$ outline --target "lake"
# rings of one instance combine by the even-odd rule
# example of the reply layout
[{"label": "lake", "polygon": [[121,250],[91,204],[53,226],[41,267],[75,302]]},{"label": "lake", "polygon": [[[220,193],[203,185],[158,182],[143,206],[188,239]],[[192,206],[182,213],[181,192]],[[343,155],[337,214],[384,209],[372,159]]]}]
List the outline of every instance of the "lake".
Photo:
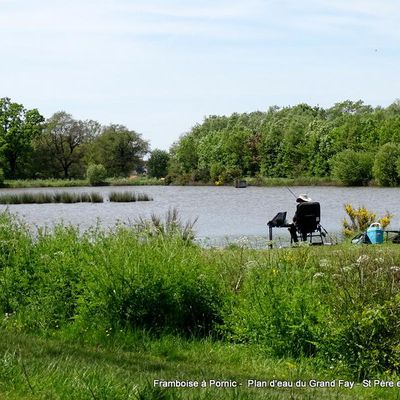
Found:
[{"label": "lake", "polygon": [[[143,186],[130,187],[105,187],[1,189],[0,193],[73,191],[74,192],[100,192],[106,200],[110,191],[130,191],[146,193],[155,199],[149,202],[123,203],[111,203],[107,201],[97,204],[86,203],[68,204],[41,204],[0,206],[1,211],[8,207],[12,213],[16,213],[33,226],[51,226],[60,221],[73,224],[85,229],[95,224],[99,219],[103,226],[113,226],[117,221],[132,222],[139,216],[149,217],[151,214],[164,215],[171,206],[177,208],[183,220],[198,218],[195,228],[196,236],[207,243],[214,244],[222,244],[226,242],[232,242],[246,236],[253,241],[264,242],[268,232],[266,223],[279,211],[288,211],[288,219],[291,219],[296,207],[295,198],[285,187],[250,187],[242,189],[231,187],[219,187]],[[332,235],[339,236],[342,222],[345,215],[343,204],[349,203],[355,206],[363,205],[381,217],[387,210],[394,215],[390,227],[394,229],[400,229],[400,188],[375,188],[359,187],[355,188],[333,187],[290,187],[295,194],[306,193],[314,200],[321,202],[321,224]],[[288,236],[286,229],[274,229],[274,236],[287,240]]]}]

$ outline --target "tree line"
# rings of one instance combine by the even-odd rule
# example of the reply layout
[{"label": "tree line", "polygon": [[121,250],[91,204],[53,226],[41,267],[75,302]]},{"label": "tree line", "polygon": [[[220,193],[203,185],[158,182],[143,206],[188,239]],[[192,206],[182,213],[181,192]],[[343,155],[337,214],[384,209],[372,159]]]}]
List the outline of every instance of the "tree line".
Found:
[{"label": "tree line", "polygon": [[6,179],[61,178],[83,178],[89,165],[99,165],[103,166],[107,176],[126,176],[135,171],[143,171],[144,163],[143,158],[149,151],[149,142],[143,139],[140,134],[122,125],[113,124],[106,126],[92,120],[76,120],[69,114],[63,111],[57,112],[46,120],[37,109],[27,110],[23,105],[13,102],[8,98],[0,98],[0,166]]},{"label": "tree line", "polygon": [[400,101],[396,101],[388,107],[373,107],[360,101],[343,101],[330,108],[314,107],[304,104],[288,107],[271,107],[267,112],[235,113],[229,116],[209,116],[185,134],[170,148],[169,179],[181,181],[229,182],[238,177],[256,177],[287,178],[310,177],[332,178],[347,185],[362,185],[374,180],[380,185],[393,186],[400,184]]},{"label": "tree line", "polygon": [[160,178],[165,177],[167,183],[172,182],[184,184],[197,182],[212,183],[228,183],[239,177],[272,178],[286,178],[313,177],[333,179],[346,185],[365,185],[373,181],[384,186],[396,186],[400,184],[400,101],[396,101],[387,107],[373,107],[360,101],[345,101],[328,108],[303,104],[287,107],[270,107],[267,112],[235,113],[229,116],[208,116],[173,144],[168,152],[156,149],[151,152],[149,142],[138,133],[122,125],[114,124],[104,126],[93,120],[77,120],[65,111],[57,112],[46,120],[37,109],[27,110],[23,105],[13,102],[8,98],[0,98],[0,167],[6,179],[63,178],[83,178],[91,171],[102,178],[128,176],[135,171],[139,173],[147,170],[150,176]]}]

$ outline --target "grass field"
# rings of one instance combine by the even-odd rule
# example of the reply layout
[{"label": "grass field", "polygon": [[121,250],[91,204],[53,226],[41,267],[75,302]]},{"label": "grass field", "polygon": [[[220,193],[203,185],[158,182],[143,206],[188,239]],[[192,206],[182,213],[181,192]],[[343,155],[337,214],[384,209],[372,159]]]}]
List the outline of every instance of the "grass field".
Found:
[{"label": "grass field", "polygon": [[[108,399],[112,400],[139,399],[330,399],[399,399],[398,388],[364,388],[358,383],[353,389],[336,387],[332,388],[253,388],[248,386],[248,380],[278,380],[296,383],[299,379],[310,385],[311,380],[329,382],[349,379],[343,374],[321,370],[317,363],[307,360],[279,359],[269,358],[262,347],[215,342],[209,339],[191,340],[168,336],[157,339],[144,334],[126,335],[118,340],[96,345],[52,337],[41,338],[32,335],[3,332],[0,347],[0,397],[6,399]],[[189,381],[206,382],[206,388],[161,388],[154,386],[154,380]],[[238,387],[219,388],[210,381],[237,383]],[[397,378],[385,377],[392,380]]]},{"label": "grass field", "polygon": [[[398,390],[393,388],[362,388],[360,382],[371,379],[400,381],[400,247],[396,245],[309,247],[260,251],[235,246],[225,249],[203,249],[191,243],[190,224],[184,225],[173,212],[165,219],[139,220],[131,226],[118,226],[112,231],[104,231],[98,226],[81,234],[75,227],[59,225],[52,230],[42,230],[32,233],[24,224],[5,211],[0,217],[0,398],[75,399],[236,399],[325,399],[400,398]],[[343,379],[359,383],[355,388],[272,388],[254,389],[246,387],[247,379],[303,381],[329,381]],[[209,387],[199,389],[161,389],[153,386],[153,379],[208,381],[212,380],[235,381],[243,385],[224,389]]]}]

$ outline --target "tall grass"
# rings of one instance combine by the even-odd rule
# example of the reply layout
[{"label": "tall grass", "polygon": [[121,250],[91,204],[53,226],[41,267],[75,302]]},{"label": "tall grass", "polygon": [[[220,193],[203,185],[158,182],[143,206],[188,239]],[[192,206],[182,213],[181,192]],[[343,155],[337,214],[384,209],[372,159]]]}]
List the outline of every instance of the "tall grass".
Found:
[{"label": "tall grass", "polygon": [[94,193],[81,193],[59,192],[54,193],[28,193],[6,194],[0,196],[0,204],[33,204],[56,203],[72,203],[87,202],[98,203],[103,202],[103,198],[101,194],[93,192]]},{"label": "tall grass", "polygon": [[192,221],[189,220],[183,223],[176,208],[170,208],[167,212],[163,220],[159,215],[152,214],[149,220],[139,216],[135,221],[133,227],[136,233],[141,236],[152,237],[160,237],[173,238],[177,237],[187,243],[191,243],[194,239],[194,226],[197,222],[197,218]]},{"label": "tall grass", "polygon": [[167,332],[184,336],[213,337],[228,343],[259,346],[263,352],[273,358],[312,359],[328,370],[340,370],[343,374],[359,379],[383,373],[399,373],[400,343],[400,248],[395,245],[373,246],[341,246],[325,248],[304,247],[263,251],[242,248],[205,250],[191,243],[176,212],[171,211],[165,220],[155,217],[149,221],[141,219],[132,227],[117,226],[112,233],[96,228],[82,234],[74,227],[59,225],[53,231],[41,230],[33,236],[25,226],[8,213],[0,213],[0,316],[0,327],[14,331],[30,331],[79,337],[112,337],[143,329],[157,335],[163,335]]},{"label": "tall grass", "polygon": [[124,191],[126,192],[111,192],[109,195],[109,201],[112,202],[127,202],[146,201],[150,201],[154,200],[151,197],[144,193],[139,193]]},{"label": "tall grass", "polygon": [[[88,179],[33,179],[31,180],[9,180],[5,181],[5,186],[9,188],[24,188],[47,187],[75,187],[90,186]],[[165,185],[165,181],[160,179],[145,177],[139,177],[135,178],[107,178],[103,185],[107,186],[109,185],[116,186],[133,186],[156,185]]]}]

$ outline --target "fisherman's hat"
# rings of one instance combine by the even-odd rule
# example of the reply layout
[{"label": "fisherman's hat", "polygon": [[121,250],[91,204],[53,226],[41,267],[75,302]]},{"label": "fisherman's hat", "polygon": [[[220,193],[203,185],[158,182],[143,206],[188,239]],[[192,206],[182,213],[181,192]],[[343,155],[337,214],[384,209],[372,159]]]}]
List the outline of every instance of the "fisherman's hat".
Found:
[{"label": "fisherman's hat", "polygon": [[301,194],[297,197],[296,202],[310,202],[313,200],[306,194]]}]

